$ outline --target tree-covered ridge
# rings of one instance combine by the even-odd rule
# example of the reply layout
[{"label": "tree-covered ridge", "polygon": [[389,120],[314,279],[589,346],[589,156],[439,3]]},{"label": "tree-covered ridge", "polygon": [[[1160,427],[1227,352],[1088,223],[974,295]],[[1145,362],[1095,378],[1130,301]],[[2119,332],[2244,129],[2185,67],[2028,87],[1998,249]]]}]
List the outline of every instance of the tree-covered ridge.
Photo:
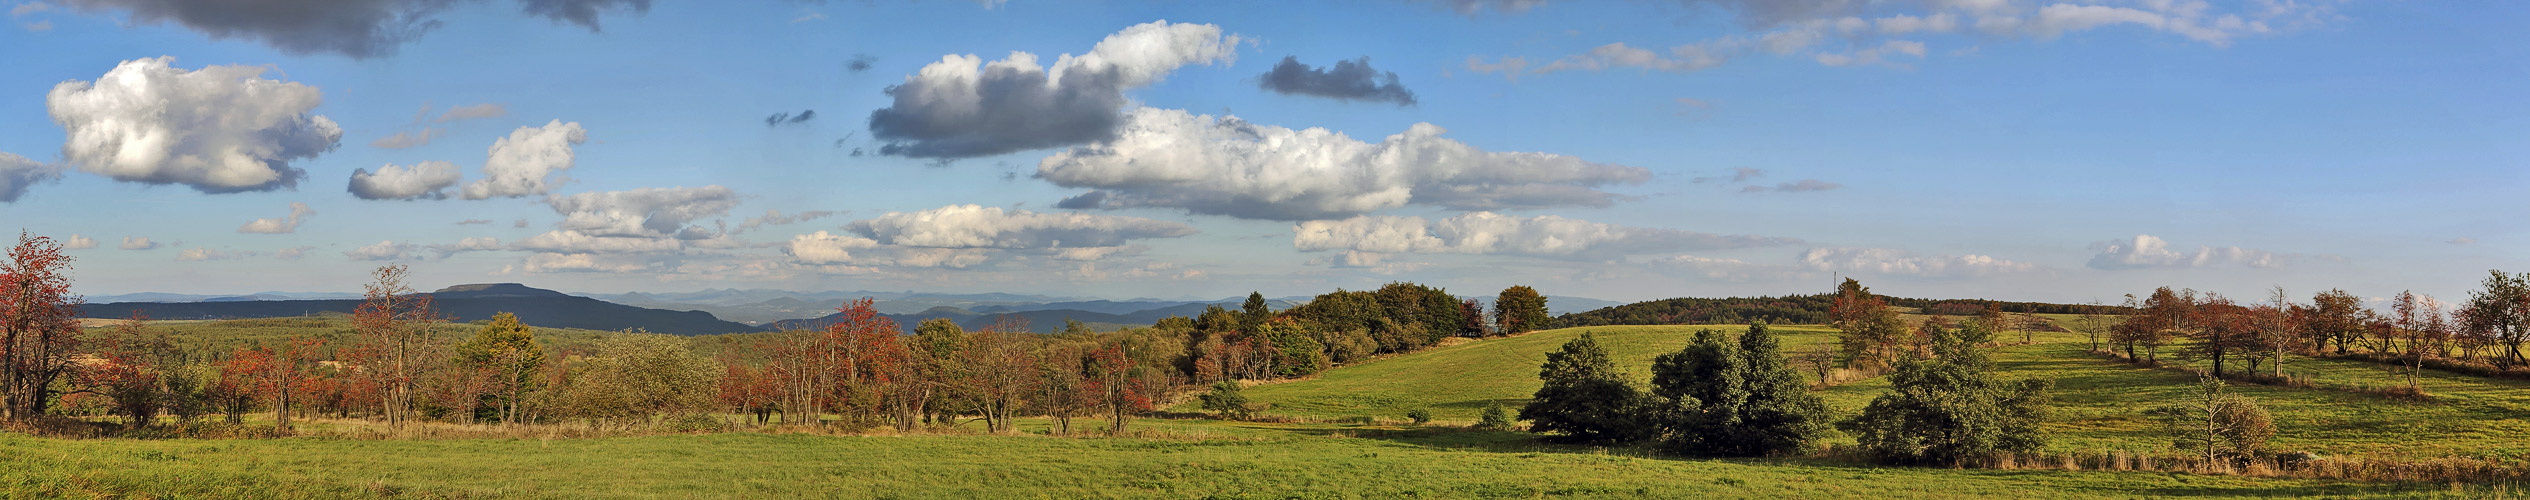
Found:
[{"label": "tree-covered ridge", "polygon": [[[1640,302],[1559,316],[1554,323],[1560,327],[1623,325],[1740,324],[1757,321],[1779,324],[1824,324],[1830,322],[1836,294],[1807,295],[1713,298],[1684,297]],[[1993,305],[2008,313],[2047,314],[2079,314],[2093,307],[2101,314],[2124,314],[2125,308],[2114,306],[1985,300],[1981,299],[1934,299],[1882,297],[1892,307],[1912,308],[1925,313],[1953,315],[1974,315]]]}]

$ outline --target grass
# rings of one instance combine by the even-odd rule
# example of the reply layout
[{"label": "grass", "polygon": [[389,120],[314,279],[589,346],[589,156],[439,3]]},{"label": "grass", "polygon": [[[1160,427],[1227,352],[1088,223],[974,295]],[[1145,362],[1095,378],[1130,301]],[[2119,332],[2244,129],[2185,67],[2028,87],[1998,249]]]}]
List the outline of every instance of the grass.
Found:
[{"label": "grass", "polygon": [[[2473,457],[2515,460],[2530,458],[2530,413],[2530,381],[2485,378],[2428,371],[2423,385],[2434,397],[2423,401],[2395,400],[2352,389],[2404,384],[2396,369],[2371,363],[2291,357],[2285,371],[2311,375],[2319,387],[2299,388],[2234,384],[2232,390],[2268,405],[2280,430],[2270,448],[2342,455],[2411,459]],[[1272,405],[1266,413],[1316,419],[1372,418],[1399,422],[1411,408],[1429,408],[1442,421],[1473,421],[1485,404],[1498,403],[1515,410],[1541,385],[1534,375],[1546,352],[1585,332],[1593,333],[1638,383],[1647,381],[1651,358],[1681,348],[1694,330],[1712,326],[1615,326],[1555,330],[1456,345],[1330,370],[1314,378],[1259,386],[1246,391],[1251,400]],[[2018,346],[2019,332],[1997,336],[2016,343],[2000,348],[1996,358],[2002,377],[2055,379],[2056,411],[2047,424],[2051,452],[2123,451],[2148,454],[2168,450],[2168,439],[2146,410],[2175,401],[2193,387],[2197,377],[2170,367],[2143,367],[2088,354],[2088,338],[2076,333],[2037,333],[2035,343]],[[1833,413],[1850,416],[1889,388],[1884,378],[1842,384],[1821,392]],[[1833,330],[1815,326],[1775,326],[1788,353],[1833,340]],[[1851,444],[1850,437],[1830,440],[1830,444]]]},{"label": "grass", "polygon": [[[1044,421],[1022,421],[1023,435],[924,434],[859,436],[752,432],[569,439],[514,438],[197,440],[59,439],[0,433],[0,498],[979,498],[1399,498],[1783,498],[2068,498],[2211,497],[2477,498],[2518,496],[2508,486],[2353,482],[2151,472],[2089,472],[1870,467],[1819,459],[1707,460],[1652,456],[1636,449],[1545,445],[1527,434],[1399,424],[1411,409],[1429,409],[1443,424],[1472,422],[1487,403],[1517,407],[1540,385],[1534,375],[1546,352],[1585,331],[1596,334],[1638,382],[1647,380],[1651,357],[1680,348],[1699,327],[1638,326],[1556,330],[1447,346],[1329,370],[1315,378],[1256,386],[1247,395],[1302,424],[1140,419],[1128,438],[1046,437]],[[2530,434],[2530,383],[2428,372],[2426,401],[2393,400],[2350,389],[2401,383],[2398,372],[2368,363],[2294,358],[2285,366],[2322,382],[2312,389],[2240,385],[2235,389],[2272,407],[2281,430],[2275,447],[2328,454],[2416,458],[2478,456],[2518,459],[2530,450],[2518,437]],[[2178,369],[2141,367],[2088,354],[2080,334],[2040,333],[2035,344],[2005,346],[1996,357],[2006,378],[2043,377],[2058,380],[2058,409],[2048,425],[2051,452],[2158,451],[2168,445],[2143,410],[2179,396],[2195,379]],[[1822,391],[1833,411],[1850,415],[1888,386],[1868,378]],[[1816,326],[1777,326],[1787,352],[1831,341],[1832,330]],[[263,327],[335,328],[321,320]]]},{"label": "grass", "polygon": [[2444,485],[2394,485],[2155,473],[1966,470],[1864,467],[1825,463],[1742,460],[1682,460],[1637,456],[1628,451],[1542,445],[1518,433],[1376,426],[1145,420],[1141,437],[1097,438],[950,435],[848,436],[743,433],[562,440],[508,439],[442,440],[63,440],[0,433],[0,498],[365,497],[440,498],[1011,498],[1535,498],[1539,497],[1718,498],[1851,497],[1890,498],[2026,498],[2037,492],[2056,498],[2337,496],[2367,498],[2481,497],[2503,491]]}]

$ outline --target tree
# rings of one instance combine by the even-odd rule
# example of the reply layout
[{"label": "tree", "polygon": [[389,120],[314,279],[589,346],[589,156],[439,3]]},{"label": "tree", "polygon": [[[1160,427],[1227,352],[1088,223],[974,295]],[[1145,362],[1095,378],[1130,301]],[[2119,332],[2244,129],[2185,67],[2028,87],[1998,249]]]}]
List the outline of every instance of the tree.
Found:
[{"label": "tree", "polygon": [[86,384],[112,401],[115,413],[125,415],[130,426],[136,428],[151,426],[159,412],[181,398],[165,388],[165,381],[181,377],[179,373],[167,372],[170,365],[161,353],[171,348],[163,338],[154,338],[148,330],[146,317],[136,311],[129,318],[114,327],[104,341],[96,363],[85,370]]},{"label": "tree", "polygon": [[1198,397],[1201,409],[1215,412],[1223,418],[1235,420],[1245,420],[1254,410],[1249,399],[1244,395],[1240,384],[1236,381],[1224,380],[1213,384],[1210,390]]},{"label": "tree", "polygon": [[1552,321],[1547,308],[1547,299],[1532,288],[1524,285],[1517,285],[1504,289],[1496,298],[1494,315],[1500,323],[1499,332],[1504,335],[1515,335],[1532,331],[1552,328]]},{"label": "tree", "polygon": [[1039,381],[1036,371],[1036,360],[1022,336],[1027,335],[1024,329],[1008,329],[996,327],[985,329],[968,336],[966,346],[962,352],[967,386],[961,393],[970,399],[970,406],[984,418],[988,432],[1000,433],[1014,430],[1014,417],[1029,403]]},{"label": "tree", "polygon": [[2480,333],[2493,344],[2502,346],[2500,364],[2515,365],[2525,362],[2521,347],[2525,340],[2530,340],[2530,273],[2510,275],[2494,269],[2482,283],[2482,290],[2473,291],[2466,307],[2468,313],[2464,322],[2466,330]]},{"label": "tree", "polygon": [[1896,370],[1888,377],[1893,389],[1873,399],[1859,415],[1838,423],[1837,427],[1856,438],[1862,448],[1889,462],[1951,464],[2000,452],[2031,452],[2043,446],[2044,436],[2037,427],[2048,411],[2050,382],[2034,379],[2008,385],[1993,378],[1994,367],[1982,345],[1993,335],[1972,323],[1960,328],[1934,328],[1929,353],[1917,352],[1900,359]]},{"label": "tree", "polygon": [[966,382],[969,376],[965,353],[970,339],[964,329],[948,318],[931,318],[918,323],[911,344],[915,382],[927,388],[926,421],[952,422],[971,400],[965,392],[972,386]]},{"label": "tree", "polygon": [[1687,348],[1655,358],[1652,391],[1659,401],[1658,421],[1663,437],[1662,447],[1674,453],[1716,456],[1758,456],[1807,453],[1828,429],[1824,401],[1808,391],[1799,374],[1781,355],[1779,343],[1763,322],[1755,323],[1734,343],[1717,330],[1700,330]]},{"label": "tree", "polygon": [[1274,314],[1266,300],[1260,293],[1252,291],[1250,296],[1243,302],[1239,318],[1242,330],[1251,331],[1273,318]]},{"label": "tree", "polygon": [[2333,344],[2337,353],[2342,354],[2348,352],[2349,345],[2365,334],[2366,326],[2370,321],[2371,312],[2363,307],[2361,299],[2341,290],[2333,289],[2315,295],[2304,324],[2304,330],[2313,343],[2312,352],[2318,352]]},{"label": "tree", "polygon": [[1649,430],[1642,422],[1640,396],[1615,367],[1606,350],[1587,332],[1548,355],[1539,375],[1544,384],[1518,415],[1518,419],[1531,421],[1530,432],[1559,435],[1564,439],[1576,442],[1625,442],[1637,439]]},{"label": "tree", "polygon": [[2191,357],[2211,360],[2213,375],[2219,378],[2225,373],[2225,360],[2245,352],[2260,352],[2262,347],[2254,311],[2238,305],[2218,294],[2207,294],[2194,309],[2196,314],[2192,321],[2197,327],[2193,332],[2193,342],[2186,351]]},{"label": "tree", "polygon": [[2100,334],[2108,330],[2106,320],[2099,310],[2105,307],[2094,300],[2093,303],[2082,306],[2079,314],[2073,323],[2073,329],[2086,335],[2089,340],[2091,352],[2100,352]]},{"label": "tree", "polygon": [[321,339],[298,338],[280,341],[245,352],[233,362],[251,379],[250,393],[260,396],[274,412],[276,429],[284,434],[294,431],[291,420],[310,371],[316,363],[315,356],[324,343]]},{"label": "tree", "polygon": [[1305,325],[1289,318],[1277,318],[1260,326],[1256,334],[1278,348],[1274,355],[1273,374],[1283,378],[1294,378],[1315,374],[1328,368],[1330,364],[1325,355],[1325,347],[1312,338]]},{"label": "tree", "polygon": [[683,414],[710,410],[715,399],[718,377],[723,370],[710,360],[693,356],[683,339],[659,334],[622,333],[607,337],[598,344],[594,353],[576,366],[580,373],[570,383],[568,400],[573,414],[593,421],[645,422],[660,414]]},{"label": "tree", "polygon": [[1461,301],[1459,315],[1464,321],[1458,331],[1458,336],[1473,338],[1489,337],[1494,335],[1495,331],[1491,324],[1487,322],[1484,307],[1478,299],[1470,298]]},{"label": "tree", "polygon": [[405,283],[410,269],[400,264],[380,267],[372,272],[373,281],[365,286],[365,300],[355,311],[353,322],[360,339],[356,359],[363,364],[362,373],[372,378],[381,392],[382,413],[392,428],[398,428],[413,417],[415,387],[425,366],[441,353],[442,344],[432,332],[432,326],[443,320],[432,307],[431,295],[418,293]]},{"label": "tree", "polygon": [[1831,324],[1839,330],[1839,356],[1850,368],[1868,365],[1881,366],[1895,355],[1897,345],[1906,337],[1906,329],[1895,311],[1888,307],[1885,300],[1873,294],[1856,280],[1848,277],[1840,284],[1830,314]]},{"label": "tree", "polygon": [[70,257],[62,253],[62,247],[50,238],[22,233],[17,245],[9,249],[7,261],[0,263],[0,420],[29,421],[44,415],[59,392],[54,384],[78,368],[73,359],[81,344],[81,329],[76,318],[82,299],[71,292]]},{"label": "tree", "polygon": [[1109,435],[1119,435],[1123,433],[1130,418],[1153,409],[1153,399],[1166,385],[1156,380],[1157,374],[1128,355],[1122,346],[1111,343],[1092,352],[1085,361],[1084,387],[1098,409],[1109,417]]},{"label": "tree", "polygon": [[2135,312],[2111,331],[2111,340],[2126,351],[2127,358],[2139,363],[2158,363],[2158,350],[2172,338],[2184,336],[2193,337],[2197,327],[2197,298],[2193,290],[2175,291],[2168,287],[2160,287],[2139,303],[2129,294],[2126,307]]},{"label": "tree", "polygon": [[2225,392],[2226,384],[2218,378],[2206,377],[2201,379],[2198,388],[2178,403],[2153,410],[2152,414],[2161,419],[2179,449],[2196,451],[2208,462],[2223,460],[2244,460],[2256,456],[2275,432],[2269,413],[2252,399]]},{"label": "tree", "polygon": [[1036,352],[1036,393],[1032,399],[1038,411],[1052,419],[1061,435],[1071,433],[1071,419],[1087,412],[1095,403],[1086,374],[1088,368],[1085,363],[1085,355],[1076,347],[1068,345],[1050,345]]},{"label": "tree", "polygon": [[492,375],[493,389],[499,393],[501,422],[507,427],[522,417],[521,405],[527,392],[533,390],[544,362],[544,349],[536,342],[532,329],[520,322],[514,314],[504,312],[498,314],[470,340],[456,347],[458,358],[471,368],[489,371]]}]

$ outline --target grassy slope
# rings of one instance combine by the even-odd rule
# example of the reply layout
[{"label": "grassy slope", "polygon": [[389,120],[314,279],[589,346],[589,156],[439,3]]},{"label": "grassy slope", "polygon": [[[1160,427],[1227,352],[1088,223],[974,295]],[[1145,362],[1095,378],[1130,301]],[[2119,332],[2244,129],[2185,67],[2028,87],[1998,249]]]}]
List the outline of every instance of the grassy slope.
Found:
[{"label": "grassy slope", "polygon": [[[2378,387],[2402,382],[2399,375],[2380,365],[2292,357],[2285,370],[2314,375],[2319,389],[2234,385],[2234,390],[2267,404],[2280,428],[2274,447],[2323,453],[2419,458],[2454,456],[2530,457],[2530,418],[2530,382],[2488,379],[2428,371],[2425,387],[2437,397],[2424,403],[2393,400],[2345,389],[2356,386]],[[1472,420],[1486,403],[1497,402],[1515,408],[1540,386],[1534,373],[1548,351],[1586,331],[1594,333],[1636,381],[1645,381],[1652,357],[1682,347],[1695,327],[1634,326],[1564,329],[1458,345],[1334,369],[1316,378],[1255,387],[1247,393],[1253,400],[1273,405],[1268,413],[1327,418],[1364,416],[1397,421],[1411,408],[1429,408],[1442,420]],[[2167,446],[2154,421],[2144,415],[2146,409],[2168,403],[2192,388],[2195,377],[2175,370],[2137,367],[2086,354],[2087,340],[2076,333],[2038,333],[2035,344],[2006,346],[1996,357],[2005,378],[2043,377],[2057,381],[2057,411],[2047,426],[2054,451],[2160,451]],[[1821,393],[1833,411],[1848,416],[1888,389],[1884,379],[1872,379],[1838,386]],[[1787,352],[1830,341],[1832,330],[1807,326],[1777,326]]]},{"label": "grassy slope", "polygon": [[1647,458],[1592,449],[1545,446],[1517,433],[1337,426],[1145,421],[1168,437],[1071,439],[1036,436],[949,436],[835,437],[804,435],[730,434],[542,441],[532,439],[376,441],[305,439],[222,441],[55,440],[0,434],[0,498],[191,497],[318,498],[361,497],[482,498],[1006,498],[1010,497],[1437,498],[1515,497],[1774,498],[2026,498],[2037,490],[2052,498],[2340,496],[2347,497],[2425,497],[2450,495],[2449,486],[2403,486],[2147,473],[1953,470]]}]

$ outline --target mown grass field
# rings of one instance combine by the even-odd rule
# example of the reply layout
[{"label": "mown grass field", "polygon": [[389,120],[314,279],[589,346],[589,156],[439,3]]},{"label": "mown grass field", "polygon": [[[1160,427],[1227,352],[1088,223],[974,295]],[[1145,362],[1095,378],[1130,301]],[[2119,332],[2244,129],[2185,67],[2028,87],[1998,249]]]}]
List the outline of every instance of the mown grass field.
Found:
[{"label": "mown grass field", "polygon": [[[2530,382],[2482,378],[2427,370],[2424,387],[2435,396],[2422,402],[2391,399],[2352,389],[2403,384],[2403,375],[2384,365],[2291,356],[2284,371],[2312,375],[2316,389],[2234,384],[2231,389],[2268,405],[2280,430],[2270,447],[2325,454],[2410,458],[2475,457],[2522,459],[2530,452]],[[1546,352],[1585,332],[1594,334],[1637,382],[1647,381],[1651,358],[1684,346],[1692,332],[1704,326],[1613,326],[1543,331],[1517,337],[1470,342],[1332,370],[1315,378],[1253,387],[1247,396],[1272,407],[1266,413],[1325,419],[1364,417],[1395,421],[1414,408],[1429,408],[1439,420],[1473,421],[1486,403],[1499,403],[1516,410],[1541,384],[1534,375]],[[2165,450],[2169,439],[2144,411],[2173,402],[2195,386],[2196,376],[2171,368],[2147,368],[2088,354],[2088,339],[2078,334],[2040,332],[2032,344],[2003,346],[1995,357],[2003,378],[2043,378],[2056,381],[2056,408],[2047,425],[2053,452],[2123,451],[2145,453]],[[1822,392],[1832,411],[1849,416],[1889,388],[1884,378],[1845,383]],[[1833,329],[1815,326],[1776,326],[1787,352],[1832,341]],[[2166,350],[2162,359],[2186,365]],[[2020,333],[1997,336],[2016,343]],[[1851,444],[1848,437],[1830,443]]]},{"label": "mown grass field", "polygon": [[0,433],[0,498],[1383,498],[2071,498],[2327,496],[2353,498],[2458,498],[2504,493],[2470,486],[2378,484],[2133,472],[2004,471],[1865,467],[1823,463],[1642,457],[1627,451],[1541,445],[1523,434],[1434,428],[1145,420],[1143,438],[941,435],[850,437],[747,433],[587,439],[367,440],[59,440]]}]

